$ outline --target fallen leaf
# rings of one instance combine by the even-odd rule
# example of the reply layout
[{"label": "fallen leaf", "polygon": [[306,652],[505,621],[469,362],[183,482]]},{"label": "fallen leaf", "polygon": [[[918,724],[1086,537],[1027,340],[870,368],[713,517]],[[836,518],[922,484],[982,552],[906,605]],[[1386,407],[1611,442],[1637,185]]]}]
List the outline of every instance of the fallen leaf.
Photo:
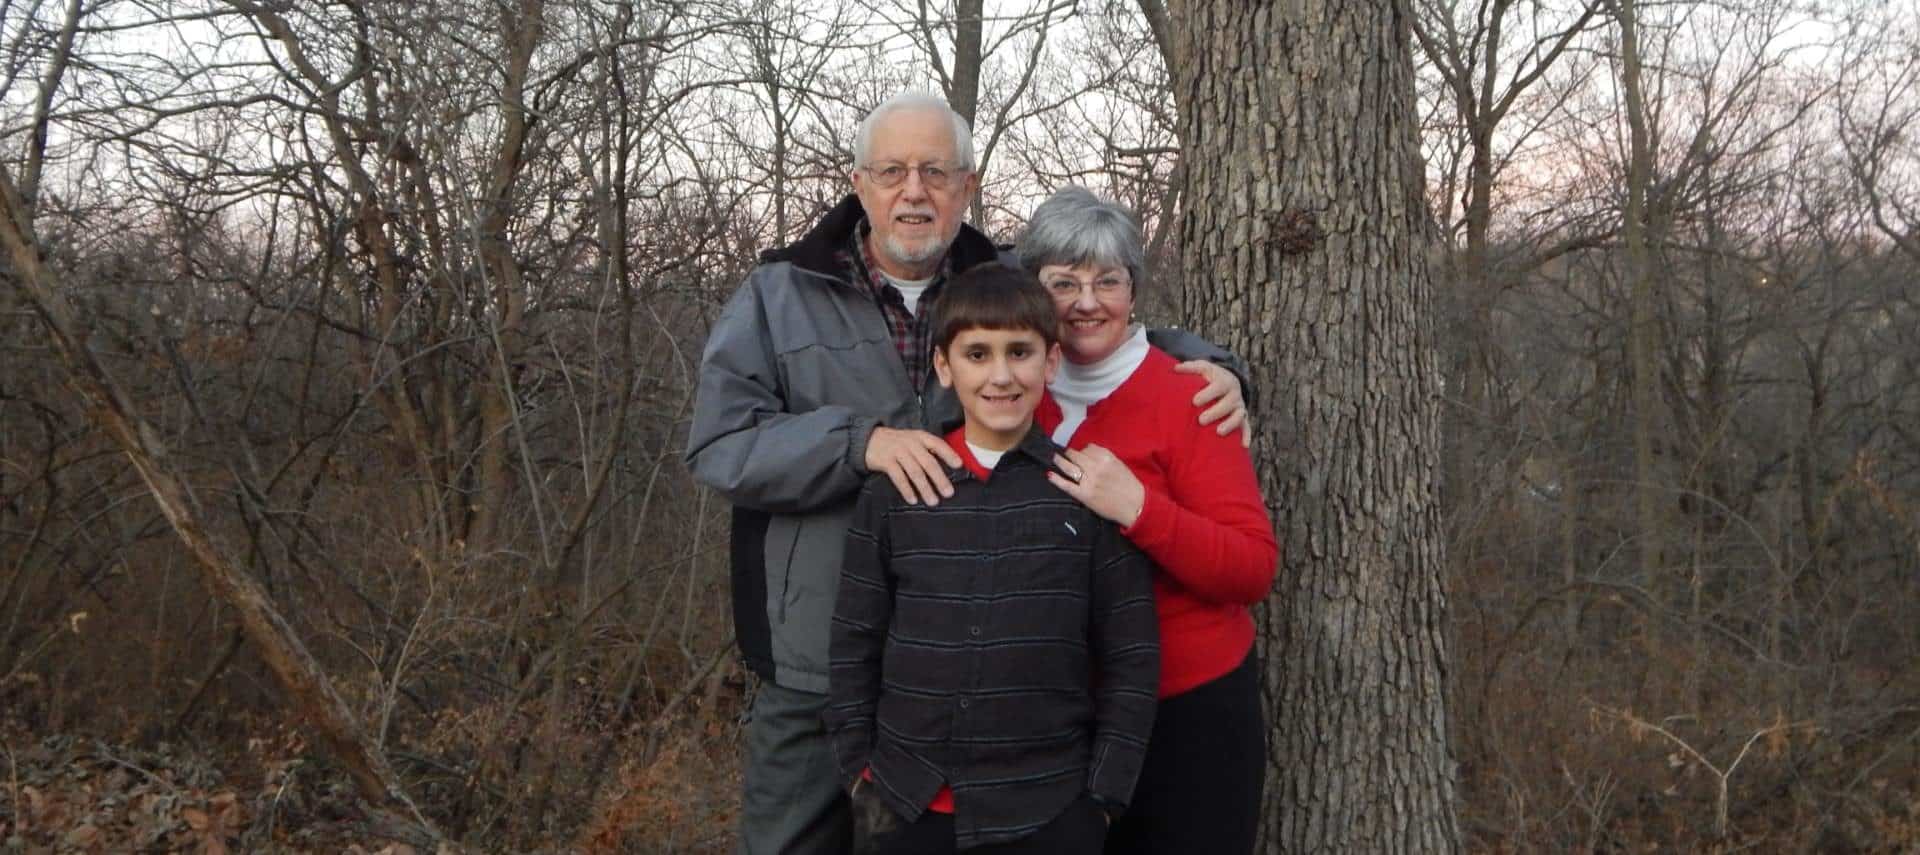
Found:
[{"label": "fallen leaf", "polygon": [[89,823],[74,828],[65,835],[64,841],[67,846],[75,848],[87,848],[93,845],[100,836],[100,830]]},{"label": "fallen leaf", "polygon": [[211,820],[208,814],[200,810],[192,808],[184,808],[181,813],[182,817],[193,830],[203,832],[211,826]]}]

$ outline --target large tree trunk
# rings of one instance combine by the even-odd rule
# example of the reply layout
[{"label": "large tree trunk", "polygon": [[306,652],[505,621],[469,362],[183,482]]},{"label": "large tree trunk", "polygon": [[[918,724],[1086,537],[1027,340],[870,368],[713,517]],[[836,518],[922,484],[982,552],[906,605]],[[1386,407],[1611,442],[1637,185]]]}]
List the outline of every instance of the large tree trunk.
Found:
[{"label": "large tree trunk", "polygon": [[1275,508],[1285,554],[1278,591],[1262,618],[1272,745],[1263,831],[1266,852],[1452,852],[1460,848],[1446,713],[1444,553],[1439,497],[1439,381],[1426,259],[1433,231],[1422,203],[1408,21],[1390,0],[1345,4],[1185,0],[1169,4],[1180,61],[1173,74],[1184,123],[1185,205],[1181,227],[1187,316],[1202,332],[1245,356],[1272,404],[1260,415],[1256,455],[1263,488]]}]

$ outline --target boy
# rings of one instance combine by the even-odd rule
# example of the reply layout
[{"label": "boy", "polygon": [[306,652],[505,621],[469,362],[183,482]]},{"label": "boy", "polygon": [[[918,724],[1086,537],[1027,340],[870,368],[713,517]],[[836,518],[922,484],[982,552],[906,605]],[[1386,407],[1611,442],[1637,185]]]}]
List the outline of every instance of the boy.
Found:
[{"label": "boy", "polygon": [[1154,715],[1159,657],[1150,563],[1112,526],[1049,483],[1046,475],[1058,450],[1032,420],[1059,362],[1055,305],[1028,272],[990,263],[954,278],[942,299],[933,342],[936,376],[959,398],[966,422],[946,437],[964,464],[950,473],[955,495],[934,507],[908,502],[884,475],[868,479],[853,515],[831,634],[831,691],[826,716],[841,775],[853,798],[856,853],[1098,853],[1107,827],[1130,798]]}]

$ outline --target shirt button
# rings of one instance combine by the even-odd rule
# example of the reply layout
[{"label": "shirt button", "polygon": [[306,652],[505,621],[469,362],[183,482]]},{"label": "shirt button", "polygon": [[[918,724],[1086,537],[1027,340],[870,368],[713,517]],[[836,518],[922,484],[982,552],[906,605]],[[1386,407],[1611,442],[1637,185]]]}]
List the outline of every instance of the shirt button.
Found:
[{"label": "shirt button", "polygon": [[971,636],[978,637],[981,633],[980,627],[974,626],[969,628],[969,632]]},{"label": "shirt button", "polygon": [[969,707],[969,700],[964,698],[959,700],[958,705],[960,708],[964,709]]}]

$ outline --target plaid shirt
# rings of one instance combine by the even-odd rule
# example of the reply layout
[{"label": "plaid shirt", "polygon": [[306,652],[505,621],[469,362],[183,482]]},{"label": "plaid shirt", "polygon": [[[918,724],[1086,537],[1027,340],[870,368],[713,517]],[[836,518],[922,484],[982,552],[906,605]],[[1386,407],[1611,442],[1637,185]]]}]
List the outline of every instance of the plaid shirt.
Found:
[{"label": "plaid shirt", "polygon": [[[1151,563],[1110,524],[1053,486],[1045,477],[1057,448],[1036,427],[984,480],[967,467],[951,471],[955,495],[934,507],[906,504],[886,476],[870,477],[854,512],[831,632],[831,693],[825,717],[844,782],[871,768],[876,797],[908,822],[917,821],[943,784],[953,790],[958,848],[1017,840],[1038,830],[1084,793],[1121,808],[1130,800],[1156,710],[1158,651]],[[977,467],[962,441],[948,437],[965,460]]]},{"label": "plaid shirt", "polygon": [[931,362],[933,310],[943,285],[951,271],[951,259],[944,257],[933,281],[922,294],[918,302],[918,315],[908,312],[902,293],[883,276],[869,245],[870,225],[863,221],[854,231],[850,244],[838,254],[842,262],[852,271],[854,280],[868,282],[875,300],[887,322],[894,342],[914,390],[924,389]]}]

